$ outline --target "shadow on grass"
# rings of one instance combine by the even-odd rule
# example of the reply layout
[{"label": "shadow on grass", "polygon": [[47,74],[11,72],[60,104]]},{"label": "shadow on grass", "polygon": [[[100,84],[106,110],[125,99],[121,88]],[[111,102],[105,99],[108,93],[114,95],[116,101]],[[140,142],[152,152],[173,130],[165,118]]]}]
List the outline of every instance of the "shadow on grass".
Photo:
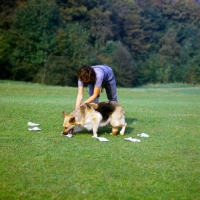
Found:
[{"label": "shadow on grass", "polygon": [[[133,129],[132,125],[136,125],[138,120],[137,118],[126,118],[126,121],[127,125],[125,131],[125,135],[131,134],[134,130],[134,127]],[[112,131],[112,127],[108,125],[108,126],[103,127],[99,127],[98,132],[98,136],[101,136],[106,134],[110,134]],[[92,136],[92,132],[85,129],[83,130],[82,131],[73,133],[74,135],[79,134],[88,134]],[[119,135],[119,133],[121,129],[120,127],[117,135]]]}]

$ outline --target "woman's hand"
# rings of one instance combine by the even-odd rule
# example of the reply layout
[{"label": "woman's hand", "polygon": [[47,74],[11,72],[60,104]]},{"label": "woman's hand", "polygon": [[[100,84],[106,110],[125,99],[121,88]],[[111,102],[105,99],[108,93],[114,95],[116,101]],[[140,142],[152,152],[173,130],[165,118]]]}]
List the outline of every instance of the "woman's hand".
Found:
[{"label": "woman's hand", "polygon": [[100,92],[100,88],[96,87],[94,89],[93,95],[89,97],[86,101],[83,102],[85,103],[90,103],[97,98]]}]

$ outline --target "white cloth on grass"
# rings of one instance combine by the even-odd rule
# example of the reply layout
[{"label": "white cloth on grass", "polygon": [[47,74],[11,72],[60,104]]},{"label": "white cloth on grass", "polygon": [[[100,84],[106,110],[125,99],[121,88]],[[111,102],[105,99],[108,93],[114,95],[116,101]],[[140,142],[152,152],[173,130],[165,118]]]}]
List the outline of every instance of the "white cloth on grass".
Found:
[{"label": "white cloth on grass", "polygon": [[133,142],[142,142],[140,140],[135,138],[130,137],[128,138],[123,138],[126,140]]},{"label": "white cloth on grass", "polygon": [[142,137],[147,137],[145,138],[149,137],[149,135],[145,133],[140,133],[142,134],[137,134],[137,136]]}]

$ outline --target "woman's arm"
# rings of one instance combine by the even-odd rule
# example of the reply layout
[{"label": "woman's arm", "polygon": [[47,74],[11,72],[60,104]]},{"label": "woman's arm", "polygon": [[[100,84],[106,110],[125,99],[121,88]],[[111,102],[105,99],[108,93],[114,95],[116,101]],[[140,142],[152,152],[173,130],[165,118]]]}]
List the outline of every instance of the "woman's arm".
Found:
[{"label": "woman's arm", "polygon": [[89,97],[86,101],[83,102],[85,103],[90,103],[97,98],[100,92],[100,88],[96,87],[94,89],[93,95]]},{"label": "woman's arm", "polygon": [[76,100],[76,105],[75,109],[79,107],[83,98],[84,88],[83,86],[78,86],[78,92]]}]

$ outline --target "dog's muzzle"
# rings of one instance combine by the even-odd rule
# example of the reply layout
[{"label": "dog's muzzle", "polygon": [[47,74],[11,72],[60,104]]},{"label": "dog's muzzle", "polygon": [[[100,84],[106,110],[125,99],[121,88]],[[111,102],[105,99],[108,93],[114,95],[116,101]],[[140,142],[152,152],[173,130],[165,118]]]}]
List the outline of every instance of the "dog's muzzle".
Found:
[{"label": "dog's muzzle", "polygon": [[73,134],[73,132],[74,128],[71,129],[67,132],[63,132],[65,131],[61,132],[61,136],[65,136],[69,134]]}]

